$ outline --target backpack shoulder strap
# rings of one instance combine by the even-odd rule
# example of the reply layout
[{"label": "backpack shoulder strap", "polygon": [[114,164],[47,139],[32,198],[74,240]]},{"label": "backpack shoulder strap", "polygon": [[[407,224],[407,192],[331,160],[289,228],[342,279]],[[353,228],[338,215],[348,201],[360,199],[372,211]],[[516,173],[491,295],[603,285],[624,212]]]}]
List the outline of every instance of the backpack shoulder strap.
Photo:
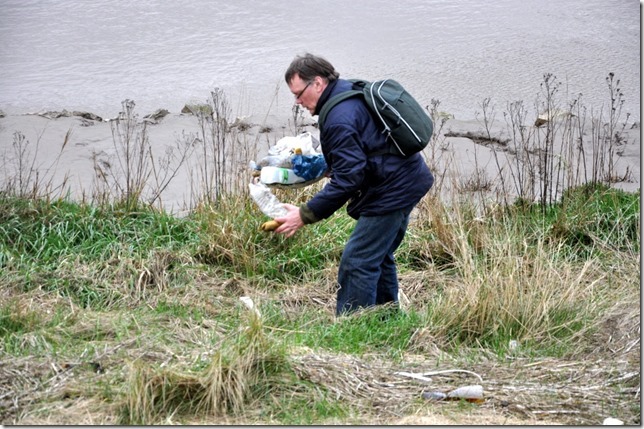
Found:
[{"label": "backpack shoulder strap", "polygon": [[326,117],[332,108],[341,102],[349,98],[357,96],[364,96],[364,89],[370,82],[360,79],[348,79],[348,81],[352,83],[352,90],[346,91],[339,94],[329,99],[322,108],[318,117],[318,123],[320,130],[323,128]]},{"label": "backpack shoulder strap", "polygon": [[[343,92],[329,99],[322,108],[318,116],[318,126],[321,132],[322,130],[327,116],[331,109],[341,102],[349,98],[357,96],[361,96],[365,102],[374,120],[377,125],[382,124],[382,118],[378,118],[379,114],[374,114],[374,108],[373,101],[370,105],[367,94],[367,91],[371,91],[373,85],[371,82],[360,79],[348,79],[353,85],[353,89],[348,91]],[[395,153],[390,148],[379,151],[371,152],[369,156]]]},{"label": "backpack shoulder strap", "polygon": [[320,130],[322,130],[327,116],[331,109],[341,102],[349,98],[357,96],[363,96],[363,90],[349,90],[332,97],[325,103],[320,112],[318,118],[318,123]]}]

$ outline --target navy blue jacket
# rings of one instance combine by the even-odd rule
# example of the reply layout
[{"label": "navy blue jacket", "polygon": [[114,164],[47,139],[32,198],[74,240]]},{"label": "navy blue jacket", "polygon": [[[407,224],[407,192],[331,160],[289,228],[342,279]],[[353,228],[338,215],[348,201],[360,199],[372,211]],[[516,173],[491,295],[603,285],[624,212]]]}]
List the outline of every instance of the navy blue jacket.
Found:
[{"label": "navy blue jacket", "polygon": [[[380,132],[365,103],[360,97],[352,97],[338,104],[329,112],[320,135],[321,148],[330,171],[330,182],[303,207],[303,220],[308,223],[327,218],[348,202],[347,212],[352,218],[356,219],[363,215],[384,215],[396,210],[415,206],[432,186],[434,179],[422,156],[418,153],[406,158],[391,154],[368,155],[371,153],[386,150],[388,144],[384,135]],[[315,114],[319,114],[322,107],[329,98],[337,94],[351,89],[351,82],[340,79],[329,84],[321,96],[316,107]]]}]

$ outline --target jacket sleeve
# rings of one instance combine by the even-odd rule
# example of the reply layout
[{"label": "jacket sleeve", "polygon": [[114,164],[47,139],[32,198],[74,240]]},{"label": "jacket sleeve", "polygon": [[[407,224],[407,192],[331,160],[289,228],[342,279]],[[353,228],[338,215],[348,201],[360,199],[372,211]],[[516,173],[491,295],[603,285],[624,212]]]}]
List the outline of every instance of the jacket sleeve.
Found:
[{"label": "jacket sleeve", "polygon": [[331,176],[330,182],[308,202],[305,209],[300,211],[304,222],[326,219],[339,209],[350,199],[359,192],[364,182],[367,159],[358,131],[352,126],[340,120],[325,128],[324,149],[330,154]]},{"label": "jacket sleeve", "polygon": [[321,220],[321,219],[316,216],[308,206],[307,204],[303,204],[299,207],[300,211],[300,216],[304,224],[310,224],[315,223]]}]

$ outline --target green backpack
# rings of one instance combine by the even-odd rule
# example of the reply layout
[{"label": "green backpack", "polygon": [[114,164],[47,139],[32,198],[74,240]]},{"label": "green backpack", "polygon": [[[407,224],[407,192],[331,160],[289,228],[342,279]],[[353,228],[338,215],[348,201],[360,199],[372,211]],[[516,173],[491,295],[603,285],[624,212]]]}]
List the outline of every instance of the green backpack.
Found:
[{"label": "green backpack", "polygon": [[319,129],[322,130],[327,116],[330,110],[342,101],[355,96],[362,96],[373,115],[381,125],[382,132],[386,134],[390,143],[388,150],[384,152],[406,157],[422,150],[426,147],[433,133],[433,124],[431,119],[415,99],[395,80],[389,79],[372,82],[361,80],[351,79],[354,89],[339,94],[328,100],[322,108],[318,118]]}]

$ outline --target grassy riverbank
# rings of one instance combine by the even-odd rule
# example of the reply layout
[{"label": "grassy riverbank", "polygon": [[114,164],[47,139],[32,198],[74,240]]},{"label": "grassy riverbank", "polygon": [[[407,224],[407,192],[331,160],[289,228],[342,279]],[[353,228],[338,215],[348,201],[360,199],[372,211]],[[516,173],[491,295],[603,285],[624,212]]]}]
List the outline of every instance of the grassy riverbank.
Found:
[{"label": "grassy riverbank", "polygon": [[[334,317],[337,263],[354,223],[343,211],[288,238],[258,230],[265,219],[248,196],[248,160],[256,160],[261,147],[280,136],[313,129],[297,109],[283,131],[231,119],[224,94],[214,91],[209,103],[178,119],[196,123],[190,132],[176,132],[174,144],[165,144],[169,129],[158,128],[166,112],[139,120],[132,102],[124,101],[122,115],[108,123],[90,118],[64,118],[84,128],[65,129],[71,123],[37,117],[42,130],[35,142],[18,130],[3,156],[5,167],[0,202],[0,423],[25,425],[96,424],[461,424],[600,424],[608,416],[632,425],[640,424],[640,194],[634,171],[639,163],[639,126],[621,117],[619,84],[610,74],[611,113],[596,117],[576,101],[564,107],[556,102],[557,84],[546,75],[542,108],[551,114],[529,121],[524,105],[514,102],[504,114],[506,128],[499,130],[494,107],[484,100],[478,127],[455,131],[435,100],[428,107],[436,132],[424,154],[438,181],[413,213],[407,237],[398,252],[402,313],[386,308],[369,309],[341,318]],[[483,386],[484,402],[423,400],[422,392],[444,391],[475,384]],[[279,200],[296,204],[307,200],[323,183],[306,188],[276,191]],[[175,183],[174,195],[189,196],[190,206],[178,217],[162,209]],[[44,144],[45,130],[52,128],[62,136],[57,144]],[[73,170],[56,171],[62,165],[73,166]]]},{"label": "grassy riverbank", "polygon": [[[440,415],[455,421],[476,422],[476,414],[493,412],[518,421],[537,419],[575,424],[596,424],[611,415],[631,424],[639,423],[639,220],[640,195],[590,185],[571,190],[561,203],[549,206],[515,205],[477,219],[467,206],[449,207],[430,199],[423,202],[399,255],[404,314],[390,315],[382,308],[335,320],[333,315],[335,267],[352,222],[343,214],[307,229],[291,240],[258,231],[261,220],[246,199],[228,197],[181,220],[153,210],[4,197],[0,201],[0,263],[4,293],[0,307],[0,334],[3,358],[1,386],[2,424],[116,423],[121,424],[244,422],[283,424],[395,422],[410,416]],[[468,384],[483,384],[487,401],[479,406],[422,401],[422,390],[446,390]],[[424,373],[455,368],[477,373],[482,379],[456,372],[435,376],[429,385],[396,373]],[[251,297],[262,316],[257,317],[239,301],[241,296]]]}]

